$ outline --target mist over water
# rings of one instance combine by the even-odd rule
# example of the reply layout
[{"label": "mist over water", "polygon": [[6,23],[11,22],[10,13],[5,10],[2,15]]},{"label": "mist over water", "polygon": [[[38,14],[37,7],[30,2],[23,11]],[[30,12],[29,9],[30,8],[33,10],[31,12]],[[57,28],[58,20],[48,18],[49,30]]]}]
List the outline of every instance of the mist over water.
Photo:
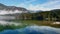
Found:
[{"label": "mist over water", "polygon": [[21,11],[16,10],[14,11],[10,11],[12,10],[8,11],[4,10],[0,10],[0,15],[10,14],[21,13],[23,12]]}]

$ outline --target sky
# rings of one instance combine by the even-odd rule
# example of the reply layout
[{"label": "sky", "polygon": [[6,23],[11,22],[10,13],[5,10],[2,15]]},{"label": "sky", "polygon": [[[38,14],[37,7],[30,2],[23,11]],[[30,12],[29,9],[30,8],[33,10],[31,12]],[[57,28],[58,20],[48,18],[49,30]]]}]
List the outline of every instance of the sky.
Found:
[{"label": "sky", "polygon": [[0,3],[4,4],[8,6],[12,6],[23,7],[29,10],[43,10],[43,11],[56,9],[60,9],[60,0],[0,0]]}]

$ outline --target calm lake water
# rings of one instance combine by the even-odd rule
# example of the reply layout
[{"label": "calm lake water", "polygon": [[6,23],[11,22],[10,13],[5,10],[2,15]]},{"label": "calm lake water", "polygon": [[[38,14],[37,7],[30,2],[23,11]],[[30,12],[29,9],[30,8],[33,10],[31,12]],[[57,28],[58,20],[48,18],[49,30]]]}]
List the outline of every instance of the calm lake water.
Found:
[{"label": "calm lake water", "polygon": [[[12,30],[5,30],[0,32],[0,34],[60,34],[60,28],[55,28],[47,26],[39,26],[33,25],[35,26],[28,26],[24,28]],[[0,24],[5,25],[8,23],[11,24],[11,23],[14,24],[11,22],[2,21],[0,18]],[[16,24],[17,24],[17,23],[16,22]]]},{"label": "calm lake water", "polygon": [[19,29],[13,30],[5,30],[1,32],[0,33],[1,34],[60,34],[60,28],[55,28],[47,26],[27,26],[27,27]]}]

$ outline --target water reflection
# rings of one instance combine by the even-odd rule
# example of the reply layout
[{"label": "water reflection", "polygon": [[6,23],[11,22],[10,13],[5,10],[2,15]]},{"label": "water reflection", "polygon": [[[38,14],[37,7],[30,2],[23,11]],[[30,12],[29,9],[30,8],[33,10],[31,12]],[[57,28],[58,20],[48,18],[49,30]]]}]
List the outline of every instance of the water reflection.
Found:
[{"label": "water reflection", "polygon": [[6,26],[4,25],[9,25],[7,24],[12,25],[14,24],[15,26],[22,25],[22,23],[10,22],[2,20],[0,20],[0,24]]},{"label": "water reflection", "polygon": [[60,28],[55,28],[47,26],[28,26],[26,27],[21,29],[11,30],[5,30],[1,32],[0,33],[1,34],[60,34]]}]

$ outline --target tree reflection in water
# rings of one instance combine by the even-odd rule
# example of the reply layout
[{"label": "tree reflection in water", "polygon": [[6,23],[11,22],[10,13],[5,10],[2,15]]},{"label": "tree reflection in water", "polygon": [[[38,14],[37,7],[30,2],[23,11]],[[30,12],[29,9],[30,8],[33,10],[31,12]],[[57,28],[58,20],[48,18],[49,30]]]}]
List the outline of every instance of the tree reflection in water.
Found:
[{"label": "tree reflection in water", "polygon": [[47,26],[28,26],[26,27],[21,29],[11,30],[5,30],[1,32],[0,33],[1,34],[60,34],[60,28],[55,28]]}]

